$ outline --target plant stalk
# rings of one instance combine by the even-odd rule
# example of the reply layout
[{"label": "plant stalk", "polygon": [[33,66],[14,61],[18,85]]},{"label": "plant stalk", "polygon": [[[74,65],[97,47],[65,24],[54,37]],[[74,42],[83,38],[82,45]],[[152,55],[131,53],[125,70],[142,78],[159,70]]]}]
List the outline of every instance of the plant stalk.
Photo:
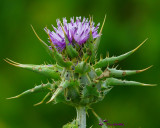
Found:
[{"label": "plant stalk", "polygon": [[78,128],[86,128],[86,107],[84,106],[78,106],[80,107],[76,107],[77,114]]}]

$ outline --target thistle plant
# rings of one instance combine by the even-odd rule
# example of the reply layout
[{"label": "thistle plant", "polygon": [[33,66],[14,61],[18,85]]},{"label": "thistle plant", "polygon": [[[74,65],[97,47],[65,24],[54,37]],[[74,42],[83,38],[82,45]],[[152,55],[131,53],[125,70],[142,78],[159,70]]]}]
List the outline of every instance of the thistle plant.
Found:
[{"label": "thistle plant", "polygon": [[[91,109],[93,113],[97,118],[100,122],[101,119],[94,111],[91,107],[92,104],[103,100],[105,96],[113,87],[118,86],[127,86],[131,85],[140,86],[153,86],[150,84],[146,84],[138,82],[132,81],[122,80],[118,78],[124,77],[129,75],[133,75],[144,71],[150,68],[151,66],[142,70],[119,70],[115,67],[110,68],[110,65],[115,65],[120,61],[125,59],[135,52],[146,40],[141,43],[138,47],[126,53],[119,56],[115,56],[109,57],[108,54],[105,58],[101,57],[98,59],[97,55],[97,51],[100,43],[100,39],[102,35],[102,31],[105,21],[105,17],[99,33],[98,31],[100,24],[95,25],[92,18],[86,18],[76,17],[76,20],[74,22],[74,18],[75,17],[71,18],[69,24],[66,19],[67,18],[63,18],[63,24],[58,18],[57,23],[57,28],[53,26],[53,30],[49,30],[46,26],[44,29],[48,36],[48,42],[50,43],[45,43],[37,34],[32,26],[31,26],[35,34],[40,41],[42,45],[48,53],[52,58],[52,63],[50,64],[35,65],[31,64],[22,64],[18,63],[6,58],[5,61],[12,65],[32,71],[46,76],[50,78],[50,82],[46,83],[43,83],[16,96],[7,99],[17,98],[29,94],[39,93],[46,91],[46,96],[38,103],[34,105],[42,104],[43,102],[56,104],[60,102],[70,105],[76,108],[77,114],[77,118],[70,123],[63,126],[63,128],[86,128],[86,116],[87,110]],[[99,124],[104,128],[108,128],[103,122]]]}]

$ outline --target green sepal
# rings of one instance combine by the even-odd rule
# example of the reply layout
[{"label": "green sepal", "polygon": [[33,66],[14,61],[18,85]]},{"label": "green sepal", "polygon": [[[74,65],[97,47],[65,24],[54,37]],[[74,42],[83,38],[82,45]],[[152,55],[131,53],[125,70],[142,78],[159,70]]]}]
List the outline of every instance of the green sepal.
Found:
[{"label": "green sepal", "polygon": [[92,32],[90,32],[90,34],[89,38],[85,44],[86,49],[86,53],[84,55],[83,59],[85,59],[89,57],[91,59],[89,59],[91,63],[94,63],[95,61],[95,53],[93,41],[95,41],[93,39]]},{"label": "green sepal", "polygon": [[98,68],[96,69],[95,70],[95,71],[97,75],[98,76],[99,76],[104,72],[100,69],[102,68]]},{"label": "green sepal", "polygon": [[80,100],[80,98],[79,85],[80,85],[78,81],[76,80],[74,81],[70,81],[70,86],[69,86],[64,90],[65,92],[64,93],[65,99],[67,102],[67,103],[71,104],[69,103],[74,104],[78,104]]},{"label": "green sepal", "polygon": [[69,44],[69,41],[65,33],[65,37],[66,47],[66,51],[70,58],[72,58],[72,59],[78,56],[78,53],[75,48],[73,48],[72,44]]},{"label": "green sepal", "polygon": [[58,65],[60,65],[60,66],[69,68],[72,64],[72,62],[70,61],[64,60],[62,56],[57,50],[51,42],[51,44],[52,50],[54,54],[54,57]]},{"label": "green sepal", "polygon": [[58,94],[55,98],[53,102],[55,103],[53,104],[62,103],[60,102],[65,102],[64,91],[64,90]]},{"label": "green sepal", "polygon": [[71,80],[73,77],[73,72],[71,71],[66,71],[64,74],[64,79],[67,80]]},{"label": "green sepal", "polygon": [[53,94],[51,98],[47,103],[51,102],[52,101],[63,91],[68,87],[70,86],[74,86],[78,84],[78,82],[76,81],[71,81],[65,80],[65,81],[61,83]]},{"label": "green sepal", "polygon": [[77,84],[78,85],[70,86],[69,87],[65,89],[65,99],[67,102],[65,103],[72,104],[79,104],[80,98],[79,85]]},{"label": "green sepal", "polygon": [[85,74],[85,73],[89,72],[91,68],[86,62],[82,61],[83,62],[79,62],[75,67],[75,73]]},{"label": "green sepal", "polygon": [[103,84],[102,83],[102,88],[105,88],[109,86],[120,86],[118,85],[127,86],[153,86],[155,85],[140,83],[141,82],[131,81],[121,80],[114,78],[107,78]]},{"label": "green sepal", "polygon": [[92,104],[98,101],[100,97],[100,92],[98,92],[98,90],[94,84],[92,85],[86,85],[83,89],[82,91],[81,102],[82,105],[87,105]]},{"label": "green sepal", "polygon": [[107,67],[108,66],[116,63],[127,58],[129,56],[133,54],[140,46],[144,44],[144,43],[147,39],[141,43],[138,47],[133,50],[130,51],[122,55],[115,57],[108,57],[104,59],[101,60],[94,65],[94,69],[95,68]]},{"label": "green sepal", "polygon": [[94,42],[94,47],[95,53],[97,53],[97,49],[98,50],[101,38],[102,32],[106,18],[106,16],[105,14],[104,20],[102,24],[102,25],[101,29],[99,33],[99,38],[98,36]]},{"label": "green sepal", "polygon": [[[59,65],[63,67],[69,68],[72,65],[72,62],[71,61],[66,61],[65,58],[63,58],[63,56],[57,50],[52,42],[49,35],[49,31],[47,30],[48,31],[47,33],[50,40],[51,48],[54,56],[54,58],[59,66]],[[47,29],[47,28],[46,28]]]},{"label": "green sepal", "polygon": [[47,103],[48,103],[54,100],[63,90],[69,86],[69,81],[67,80],[61,83],[53,94],[51,98]]},{"label": "green sepal", "polygon": [[94,46],[95,53],[97,53],[97,49],[98,50],[101,38],[101,35],[99,35],[99,38],[98,36],[94,42],[95,45]]},{"label": "green sepal", "polygon": [[76,49],[73,48],[72,43],[71,45],[68,39],[64,29],[61,23],[61,27],[63,31],[65,37],[66,47],[66,51],[68,55],[70,58],[74,58],[78,56],[78,51],[77,53]]},{"label": "green sepal", "polygon": [[67,54],[68,54],[70,58],[74,58],[78,56],[78,51],[77,53],[76,48],[75,50],[71,44],[69,45],[66,44],[66,48]]},{"label": "green sepal", "polygon": [[94,96],[97,97],[99,96],[99,93],[96,87],[97,86],[90,85],[86,85],[83,89],[82,94],[82,98]]},{"label": "green sepal", "polygon": [[83,59],[85,59],[89,57],[90,59],[88,60],[92,63],[96,62],[95,61],[95,51],[94,47],[95,49],[94,42],[94,41],[92,33],[92,25],[93,21],[92,23],[91,19],[90,17],[90,30],[89,37],[85,44],[84,45],[86,49],[84,50],[86,50],[84,55]]},{"label": "green sepal", "polygon": [[27,94],[32,94],[40,92],[45,92],[43,91],[48,92],[51,90],[54,90],[55,88],[55,86],[53,84],[49,83],[45,84],[42,84],[34,87],[34,88],[27,90],[24,92],[16,96],[10,98],[6,98],[9,99],[18,98],[22,96],[29,95]]},{"label": "green sepal", "polygon": [[95,69],[91,69],[88,73],[89,76],[91,80],[92,80],[97,77],[97,75],[95,71],[93,70]]},{"label": "green sepal", "polygon": [[103,92],[103,96],[104,96],[110,92],[112,90],[113,86],[109,87],[104,86],[106,87],[105,89],[103,85],[101,92],[102,91]]},{"label": "green sepal", "polygon": [[83,86],[91,84],[91,81],[88,75],[89,74],[80,74],[79,77],[80,85]]}]

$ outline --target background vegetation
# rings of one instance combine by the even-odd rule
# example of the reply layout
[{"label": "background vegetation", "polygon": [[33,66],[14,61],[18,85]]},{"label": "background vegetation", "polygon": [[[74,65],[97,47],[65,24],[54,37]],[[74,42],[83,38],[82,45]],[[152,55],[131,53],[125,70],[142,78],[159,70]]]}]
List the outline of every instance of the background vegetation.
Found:
[{"label": "background vegetation", "polygon": [[[44,94],[27,96],[19,99],[7,100],[5,98],[16,95],[25,90],[34,87],[34,83],[39,84],[41,79],[46,82],[47,78],[41,76],[28,71],[11,66],[4,62],[3,59],[7,57],[21,63],[41,64],[45,61],[51,62],[51,59],[40,44],[38,40],[31,29],[30,24],[32,24],[42,39],[47,40],[47,36],[43,29],[47,25],[50,29],[52,24],[56,26],[56,19],[66,17],[68,19],[73,16],[84,16],[88,18],[89,14],[94,16],[94,21],[102,23],[105,14],[107,14],[107,18],[104,29],[99,51],[105,56],[107,50],[108,52],[109,50],[110,56],[124,53],[138,46],[142,41],[148,37],[149,39],[136,53],[126,60],[120,63],[120,67],[123,69],[141,69],[151,65],[155,66],[146,72],[127,78],[130,80],[136,80],[142,82],[160,84],[160,49],[159,51],[160,43],[160,1],[156,0],[94,0],[90,1],[82,0],[55,1],[51,0],[45,1],[47,0],[1,0],[0,5],[0,85],[0,128],[59,128],[64,124],[72,120],[76,115],[75,109],[69,106],[62,104],[55,105],[49,104],[44,104],[33,108],[33,104],[40,101]],[[160,87],[159,85],[155,87],[116,87],[109,93],[103,101],[92,106],[101,117],[108,120],[112,123],[124,123],[126,128],[159,128],[160,126],[159,118],[160,112]],[[95,117],[89,112],[88,126],[94,125],[93,128],[100,127]]]}]

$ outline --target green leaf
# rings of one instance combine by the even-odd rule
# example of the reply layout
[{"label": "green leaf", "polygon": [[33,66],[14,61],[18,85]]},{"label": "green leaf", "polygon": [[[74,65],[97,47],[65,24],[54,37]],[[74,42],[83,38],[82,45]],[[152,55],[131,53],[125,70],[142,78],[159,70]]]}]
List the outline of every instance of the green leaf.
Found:
[{"label": "green leaf", "polygon": [[122,77],[130,75],[134,75],[135,74],[140,73],[147,70],[148,69],[152,67],[151,65],[150,67],[148,67],[142,70],[122,70],[112,69],[107,67],[106,70],[96,79],[103,79],[109,77]]},{"label": "green leaf", "polygon": [[56,86],[50,83],[46,83],[48,84],[42,84],[34,87],[34,88],[27,90],[24,92],[16,96],[8,98],[7,99],[19,98],[19,97],[27,95],[36,93],[41,92],[45,92],[43,91],[49,92],[51,89],[54,90],[54,86]]},{"label": "green leaf", "polygon": [[61,75],[62,68],[60,66],[54,65],[40,65],[26,64],[21,64],[13,61],[7,58],[3,60],[7,61],[6,62],[14,66],[29,70],[35,72],[46,76],[51,78],[55,80],[59,80],[61,79],[60,75]]},{"label": "green leaf", "polygon": [[146,84],[134,81],[118,80],[120,79],[112,78],[107,78],[103,84],[102,83],[102,87],[107,88],[105,87],[112,86],[120,86],[118,85],[127,86],[156,86],[152,84]]},{"label": "green leaf", "polygon": [[95,68],[108,67],[106,66],[114,64],[120,61],[125,59],[135,52],[139,47],[145,43],[147,39],[145,40],[136,48],[135,49],[128,52],[122,55],[115,57],[108,57],[104,59],[101,60],[94,65],[94,69]]}]

